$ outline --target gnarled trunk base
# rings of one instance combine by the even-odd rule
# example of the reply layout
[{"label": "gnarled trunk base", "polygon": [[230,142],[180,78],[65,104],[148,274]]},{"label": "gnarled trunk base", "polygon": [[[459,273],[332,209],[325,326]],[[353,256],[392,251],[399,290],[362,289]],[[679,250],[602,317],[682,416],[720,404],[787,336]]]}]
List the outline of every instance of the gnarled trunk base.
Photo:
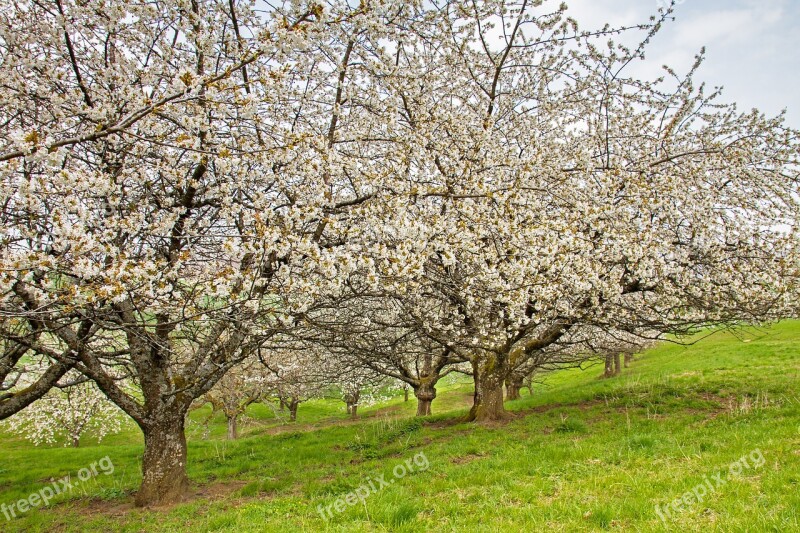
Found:
[{"label": "gnarled trunk base", "polygon": [[135,504],[140,507],[154,505],[160,505],[176,503],[182,501],[187,493],[189,485],[186,473],[187,451],[183,417],[176,419],[171,418],[158,421],[144,428],[145,448],[142,463],[143,477],[141,486],[135,497]]},{"label": "gnarled trunk base", "polygon": [[473,364],[473,373],[475,384],[474,403],[466,420],[480,422],[500,421],[510,418],[510,414],[503,407],[503,385],[507,372],[505,362],[498,358],[492,357]]},{"label": "gnarled trunk base", "polygon": [[436,391],[435,387],[428,385],[422,385],[414,389],[414,394],[418,401],[416,416],[431,416],[431,408],[432,402],[436,397]]},{"label": "gnarled trunk base", "polygon": [[517,400],[521,398],[520,389],[521,391],[521,386],[519,386],[515,383],[506,383],[506,400],[509,401]]},{"label": "gnarled trunk base", "polygon": [[432,401],[428,400],[422,400],[418,399],[417,409],[416,416],[431,416],[431,407]]},{"label": "gnarled trunk base", "polygon": [[476,400],[467,417],[467,421],[484,422],[507,420],[511,415],[503,408],[503,394],[502,385],[491,389],[485,388],[479,400]]},{"label": "gnarled trunk base", "polygon": [[505,379],[506,393],[506,400],[509,401],[517,400],[521,398],[520,392],[524,384],[524,376],[513,372]]}]

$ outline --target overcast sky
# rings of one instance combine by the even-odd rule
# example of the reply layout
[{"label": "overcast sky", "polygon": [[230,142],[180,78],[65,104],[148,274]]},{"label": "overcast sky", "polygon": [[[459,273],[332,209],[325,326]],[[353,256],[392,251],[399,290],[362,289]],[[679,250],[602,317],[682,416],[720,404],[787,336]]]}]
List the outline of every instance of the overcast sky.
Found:
[{"label": "overcast sky", "polygon": [[[666,63],[682,73],[690,66],[701,47],[706,45],[706,61],[697,76],[697,81],[705,81],[708,86],[724,86],[723,100],[738,102],[742,111],[755,107],[772,116],[787,108],[787,124],[800,129],[800,19],[800,0],[680,0],[675,13],[676,20],[666,25],[654,41],[647,55],[647,70],[654,72]],[[570,15],[577,19],[583,28],[600,27],[605,21],[615,25],[642,22],[657,10],[660,0],[566,0]]]}]

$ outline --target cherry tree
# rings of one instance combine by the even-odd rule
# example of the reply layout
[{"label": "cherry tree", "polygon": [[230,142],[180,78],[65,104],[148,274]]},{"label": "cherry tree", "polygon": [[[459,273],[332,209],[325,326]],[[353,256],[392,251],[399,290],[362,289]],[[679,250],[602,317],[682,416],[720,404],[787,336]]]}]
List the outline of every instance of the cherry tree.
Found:
[{"label": "cherry tree", "polygon": [[[506,393],[506,400],[520,399],[520,391],[523,386],[530,388],[535,375],[540,377],[552,371],[568,368],[585,368],[601,361],[605,363],[607,373],[605,377],[618,374],[621,370],[621,356],[626,355],[625,366],[629,361],[628,356],[644,350],[662,335],[658,330],[641,330],[634,333],[595,326],[574,326],[556,341],[537,351],[530,356],[518,359],[515,365],[510,367],[505,381]],[[612,371],[608,375],[609,364]]]},{"label": "cherry tree", "polygon": [[[471,420],[503,418],[502,385],[511,372],[582,330],[688,332],[699,326],[773,319],[796,311],[798,266],[797,132],[755,111],[743,113],[694,80],[701,61],[685,76],[666,69],[663,80],[643,80],[627,75],[670,12],[635,27],[582,32],[567,16],[566,6],[521,0],[343,3],[196,0],[56,1],[3,4],[0,43],[0,187],[1,203],[0,302],[0,416],[4,419],[40,398],[72,368],[91,378],[108,398],[134,419],[144,433],[143,483],[135,501],[140,505],[179,500],[187,491],[185,412],[229,371],[282,335],[304,334],[316,308],[347,296],[356,278],[370,291],[402,302],[402,320],[432,355],[470,362],[477,385]],[[642,45],[630,50],[608,40],[621,31],[642,31]],[[46,366],[24,389],[14,388],[32,359]],[[119,387],[121,377],[135,390]]]},{"label": "cherry tree", "polygon": [[417,416],[431,415],[431,405],[436,396],[436,384],[453,371],[466,371],[463,367],[466,361],[451,354],[448,348],[427,337],[422,328],[403,307],[403,298],[397,295],[371,290],[367,281],[358,275],[353,275],[347,285],[348,292],[331,301],[329,305],[318,305],[314,312],[306,315],[305,321],[313,330],[313,342],[327,347],[338,361],[345,361],[354,370],[347,372],[366,382],[379,380],[379,375],[399,381],[407,399],[407,386],[412,389],[417,400]]},{"label": "cherry tree", "polygon": [[119,432],[127,418],[123,412],[106,398],[92,382],[73,371],[64,377],[60,386],[50,390],[33,404],[30,409],[22,410],[4,421],[4,425],[12,432],[21,435],[36,445],[63,442],[65,446],[79,447],[82,436],[88,434],[101,441],[105,436]]},{"label": "cherry tree", "polygon": [[259,348],[259,358],[271,374],[268,387],[269,394],[278,398],[281,404],[289,407],[291,421],[296,420],[297,406],[303,401],[316,397],[338,398],[344,401],[348,415],[357,419],[358,405],[371,405],[390,398],[387,392],[392,384],[385,375],[377,372],[356,355],[349,343],[343,348],[331,342],[330,330],[321,335],[318,327],[309,327],[312,316],[318,316],[319,309],[325,307],[319,305],[302,316],[303,326],[294,327],[290,334],[286,332],[275,336]]},{"label": "cherry tree", "polygon": [[277,349],[273,347],[260,356],[260,364],[266,369],[265,390],[265,395],[277,398],[281,405],[288,407],[290,421],[296,421],[300,403],[323,396],[326,388],[331,385],[326,373],[319,364],[319,360],[298,348],[290,348]]},{"label": "cherry tree", "polygon": [[649,337],[646,331],[639,335],[632,335],[626,332],[615,332],[601,331],[591,342],[590,350],[602,356],[604,361],[604,377],[609,377],[622,373],[623,364],[626,369],[632,360],[634,355],[650,347],[659,336],[657,331],[649,332]]},{"label": "cherry tree", "polygon": [[218,381],[214,387],[200,398],[201,402],[210,404],[212,408],[211,416],[220,411],[225,417],[227,426],[227,438],[232,441],[238,438],[238,423],[241,416],[245,414],[247,407],[262,400],[268,389],[269,377],[258,361],[245,362],[229,371]]},{"label": "cherry tree", "polygon": [[341,399],[345,402],[347,414],[355,420],[358,416],[358,407],[373,405],[392,398],[391,389],[393,383],[387,380],[386,376],[374,371],[370,367],[351,362],[345,368],[341,368],[336,372],[337,376],[333,381],[333,385],[340,391]]},{"label": "cherry tree", "polygon": [[[345,3],[294,2],[275,5],[217,0],[105,2],[54,1],[4,4],[0,9],[4,28],[15,28],[0,37],[0,121],[0,182],[2,231],[0,380],[7,389],[32,357],[48,365],[29,387],[0,394],[0,417],[7,417],[41,397],[72,367],[92,379],[107,397],[128,414],[144,432],[143,482],[135,500],[139,506],[180,500],[187,491],[185,416],[191,404],[274,333],[293,328],[293,314],[302,313],[318,296],[334,289],[359,262],[359,237],[353,227],[378,225],[394,192],[386,187],[402,170],[400,158],[393,155],[392,105],[382,103],[394,56],[379,43],[401,30],[412,9],[404,4],[352,7]],[[127,376],[136,393],[118,387],[117,374]]]},{"label": "cherry tree", "polygon": [[[470,420],[492,420],[504,417],[502,385],[511,372],[566,340],[572,331],[595,327],[607,331],[692,333],[697,327],[775,319],[795,312],[798,283],[798,132],[785,126],[782,115],[771,119],[755,111],[743,113],[695,80],[703,55],[685,76],[668,69],[660,80],[643,80],[627,75],[630,64],[643,60],[647,44],[669,17],[669,10],[639,27],[583,32],[567,16],[566,5],[553,6],[521,2],[437,3],[448,16],[431,22],[437,35],[413,57],[401,56],[401,61],[419,61],[429,67],[402,90],[403,127],[419,146],[412,154],[414,169],[429,180],[416,191],[416,198],[375,231],[382,245],[404,250],[423,246],[430,252],[423,266],[382,264],[381,282],[403,296],[409,317],[451,354],[472,362],[477,390]],[[611,40],[622,31],[642,32],[641,44],[631,50]]]}]

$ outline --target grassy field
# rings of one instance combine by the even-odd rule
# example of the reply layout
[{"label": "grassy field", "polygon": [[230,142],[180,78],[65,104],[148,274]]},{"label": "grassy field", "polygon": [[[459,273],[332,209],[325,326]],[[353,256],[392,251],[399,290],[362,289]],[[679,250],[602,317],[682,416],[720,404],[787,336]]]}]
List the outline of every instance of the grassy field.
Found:
[{"label": "grassy field", "polygon": [[792,321],[769,328],[714,334],[686,347],[665,343],[639,356],[621,376],[600,380],[601,367],[558,372],[508,406],[516,415],[507,425],[477,426],[457,422],[471,404],[471,386],[465,382],[447,384],[433,404],[435,416],[424,422],[414,418],[415,401],[404,403],[401,397],[364,410],[358,422],[347,421],[342,402],[318,401],[301,405],[297,423],[289,424],[264,405],[253,406],[239,441],[226,441],[223,419],[213,420],[207,436],[201,423],[209,411],[193,411],[189,428],[189,475],[194,485],[192,500],[176,507],[146,511],[133,508],[131,496],[138,483],[142,437],[134,427],[99,444],[85,440],[82,448],[34,447],[21,439],[0,432],[0,504],[9,504],[107,457],[114,465],[113,474],[98,473],[52,501],[48,508],[35,508],[9,521],[0,513],[0,531],[254,531],[634,531],[800,531],[800,322]]}]

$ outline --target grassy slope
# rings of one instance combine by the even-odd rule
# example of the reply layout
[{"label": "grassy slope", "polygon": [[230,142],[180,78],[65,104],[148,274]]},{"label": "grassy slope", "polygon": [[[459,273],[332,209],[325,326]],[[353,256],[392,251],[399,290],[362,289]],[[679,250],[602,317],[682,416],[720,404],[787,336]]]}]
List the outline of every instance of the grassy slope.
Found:
[{"label": "grassy slope", "polygon": [[[800,399],[797,386],[800,373],[800,322],[785,322],[770,329],[716,334],[689,347],[665,344],[645,353],[621,377],[599,380],[600,367],[556,373],[530,395],[507,406],[521,415],[505,426],[479,427],[454,422],[470,403],[470,385],[454,383],[432,405],[437,416],[423,425],[413,418],[414,401],[404,404],[401,398],[363,411],[363,420],[355,424],[344,421],[342,404],[322,401],[301,405],[298,425],[283,425],[266,406],[256,406],[239,442],[225,442],[223,420],[214,420],[209,440],[201,440],[199,426],[190,426],[189,474],[201,496],[188,503],[158,512],[130,509],[130,495],[138,483],[141,437],[134,428],[101,443],[86,442],[82,449],[34,447],[0,432],[0,503],[10,503],[41,488],[51,478],[65,476],[108,454],[117,469],[76,487],[70,499],[7,522],[0,513],[0,530],[7,531],[388,531],[604,530],[655,531],[800,531]],[[391,480],[393,467],[424,450],[430,468],[405,477],[326,522],[315,511],[381,473]],[[719,472],[726,483],[664,525],[655,514],[654,504],[666,504]],[[755,450],[762,452],[766,464],[729,476],[728,465]],[[194,412],[191,419],[200,421],[206,413]]]}]

